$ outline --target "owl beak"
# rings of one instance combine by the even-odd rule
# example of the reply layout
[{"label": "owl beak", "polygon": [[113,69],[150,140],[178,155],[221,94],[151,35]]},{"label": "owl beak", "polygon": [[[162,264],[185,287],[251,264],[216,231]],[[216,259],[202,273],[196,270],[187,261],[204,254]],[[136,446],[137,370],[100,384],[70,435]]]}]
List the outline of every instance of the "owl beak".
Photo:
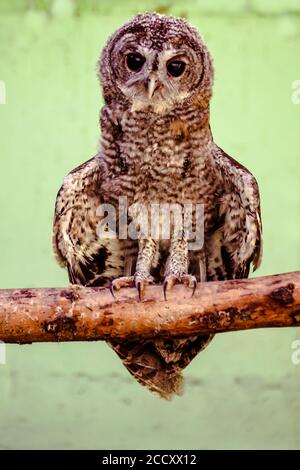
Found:
[{"label": "owl beak", "polygon": [[157,81],[158,80],[154,77],[149,77],[147,82],[148,92],[148,99],[150,100],[152,97],[154,93],[158,86]]}]

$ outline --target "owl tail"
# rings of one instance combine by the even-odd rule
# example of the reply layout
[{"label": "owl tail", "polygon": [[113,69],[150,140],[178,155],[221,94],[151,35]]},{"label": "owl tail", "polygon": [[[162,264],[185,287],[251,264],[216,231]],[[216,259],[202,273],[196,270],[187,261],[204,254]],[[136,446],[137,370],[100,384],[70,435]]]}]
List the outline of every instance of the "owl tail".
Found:
[{"label": "owl tail", "polygon": [[143,343],[135,341],[120,343],[114,341],[108,343],[121,359],[123,363],[130,373],[139,383],[166,400],[170,399],[175,395],[181,395],[183,391],[183,382],[182,369],[186,367],[196,355],[208,345],[213,336],[208,336],[195,337],[187,339],[167,341],[163,340]]}]

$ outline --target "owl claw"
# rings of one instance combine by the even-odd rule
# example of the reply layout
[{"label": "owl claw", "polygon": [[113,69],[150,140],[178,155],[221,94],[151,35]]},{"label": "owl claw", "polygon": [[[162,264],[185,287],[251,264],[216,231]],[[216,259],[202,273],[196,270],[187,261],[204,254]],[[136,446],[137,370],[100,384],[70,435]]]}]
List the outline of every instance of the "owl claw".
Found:
[{"label": "owl claw", "polygon": [[136,286],[138,291],[139,301],[142,301],[142,284],[139,280],[136,284]]},{"label": "owl claw", "polygon": [[175,275],[168,275],[165,279],[164,283],[163,284],[164,297],[165,301],[167,300],[167,296],[166,294],[167,290],[170,290],[175,284],[180,282],[180,278],[179,278]]},{"label": "owl claw", "polygon": [[111,293],[114,299],[116,299],[115,292],[115,291],[119,291],[121,288],[126,287],[136,287],[136,288],[138,292],[139,300],[142,301],[143,294],[147,285],[153,283],[153,278],[149,276],[150,277],[144,277],[137,275],[133,276],[128,276],[118,278],[112,281],[109,287]]},{"label": "owl claw", "polygon": [[167,297],[168,284],[165,280],[164,285],[164,298],[166,302],[168,300]]},{"label": "owl claw", "polygon": [[192,289],[192,293],[191,297],[193,297],[197,286],[197,281],[195,277],[195,276],[190,275],[186,274],[181,277],[181,282],[182,282],[188,287]]},{"label": "owl claw", "polygon": [[195,293],[197,285],[197,281],[196,278],[193,282],[193,289],[191,297],[193,297]]},{"label": "owl claw", "polygon": [[116,299],[115,292],[115,291],[119,291],[121,288],[126,287],[134,287],[135,285],[134,278],[133,276],[129,276],[127,277],[121,277],[113,280],[110,285],[109,288],[112,295],[114,299]]},{"label": "owl claw", "polygon": [[163,290],[164,296],[164,300],[167,301],[167,297],[166,293],[167,289],[167,284],[166,280],[163,284]]},{"label": "owl claw", "polygon": [[115,301],[116,299],[116,295],[115,297],[113,283],[111,282],[109,286],[109,289],[111,294],[114,299]]},{"label": "owl claw", "polygon": [[173,275],[171,274],[166,277],[164,282],[163,285],[164,299],[167,300],[167,296],[166,294],[167,290],[170,290],[176,284],[180,283],[186,285],[187,287],[192,289],[192,293],[191,298],[194,294],[197,286],[197,282],[196,277],[188,274],[184,274],[180,276]]},{"label": "owl claw", "polygon": [[146,288],[147,285],[152,284],[153,284],[153,279],[151,276],[147,277],[135,276],[135,285],[138,291],[139,299],[141,301],[142,301],[144,292]]}]

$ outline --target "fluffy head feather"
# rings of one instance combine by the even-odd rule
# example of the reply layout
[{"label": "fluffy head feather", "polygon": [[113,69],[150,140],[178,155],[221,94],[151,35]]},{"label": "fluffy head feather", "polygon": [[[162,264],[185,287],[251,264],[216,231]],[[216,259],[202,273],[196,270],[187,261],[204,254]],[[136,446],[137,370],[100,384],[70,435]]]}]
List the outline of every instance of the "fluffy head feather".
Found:
[{"label": "fluffy head feather", "polygon": [[[148,108],[160,113],[169,112],[176,104],[187,105],[194,100],[200,105],[207,106],[212,93],[213,71],[212,60],[207,47],[195,28],[188,24],[184,19],[152,13],[138,15],[118,29],[110,38],[103,52],[99,62],[99,75],[103,90],[104,99],[107,104],[114,102],[124,105],[133,110],[143,110]],[[138,55],[142,66],[136,70],[131,70],[128,64],[129,54]],[[183,70],[180,76],[173,76],[169,69],[174,63]]]}]

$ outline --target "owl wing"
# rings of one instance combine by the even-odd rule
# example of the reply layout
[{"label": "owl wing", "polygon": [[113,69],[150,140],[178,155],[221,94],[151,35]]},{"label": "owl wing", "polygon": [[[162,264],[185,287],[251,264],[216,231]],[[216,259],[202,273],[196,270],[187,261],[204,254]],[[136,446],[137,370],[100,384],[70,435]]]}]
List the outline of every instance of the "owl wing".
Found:
[{"label": "owl wing", "polygon": [[103,201],[102,184],[104,170],[98,155],[73,170],[66,176],[57,196],[55,208],[53,235],[53,246],[56,259],[60,265],[67,268],[71,283],[89,286],[101,286],[106,284],[115,277],[120,275],[123,265],[122,255],[117,240],[100,239],[97,234],[97,224],[101,218],[97,216],[97,209]]},{"label": "owl wing", "polygon": [[253,175],[244,167],[227,154],[215,144],[213,154],[215,166],[223,184],[224,191],[220,199],[219,210],[219,228],[207,239],[208,263],[208,280],[216,280],[240,278],[248,278],[251,263],[254,271],[260,266],[262,255],[262,229],[259,191],[257,183]]}]

